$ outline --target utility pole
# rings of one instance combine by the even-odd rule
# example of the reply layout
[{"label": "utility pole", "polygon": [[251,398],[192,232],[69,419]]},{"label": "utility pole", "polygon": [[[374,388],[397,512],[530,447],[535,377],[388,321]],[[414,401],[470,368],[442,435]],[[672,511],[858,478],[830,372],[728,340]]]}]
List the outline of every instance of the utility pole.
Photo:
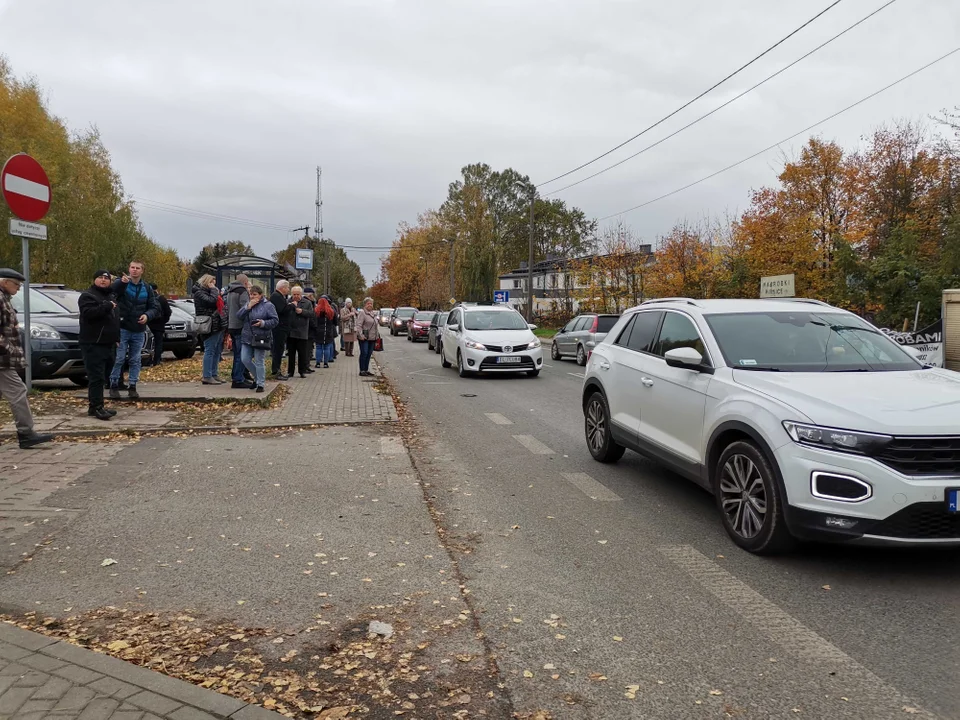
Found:
[{"label": "utility pole", "polygon": [[317,166],[317,176],[316,199],[315,203],[316,209],[316,215],[315,234],[319,242],[323,243],[324,249],[324,265],[323,272],[324,294],[329,294],[330,290],[330,263],[329,246],[323,236],[322,191],[322,168]]},{"label": "utility pole", "polygon": [[530,193],[529,239],[528,258],[528,294],[529,300],[527,318],[528,323],[532,323],[534,315],[534,288],[533,284],[534,276],[534,208],[536,189],[531,186]]},{"label": "utility pole", "polygon": [[455,238],[453,238],[448,241],[450,245],[450,300],[452,304],[455,300],[456,296],[455,287]]}]

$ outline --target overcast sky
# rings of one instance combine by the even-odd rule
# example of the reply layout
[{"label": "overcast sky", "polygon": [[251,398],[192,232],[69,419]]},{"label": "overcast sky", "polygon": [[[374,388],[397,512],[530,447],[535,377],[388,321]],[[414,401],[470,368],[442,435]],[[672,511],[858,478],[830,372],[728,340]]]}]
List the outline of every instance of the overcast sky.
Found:
[{"label": "overcast sky", "polygon": [[[323,166],[324,233],[344,246],[389,246],[401,221],[415,221],[418,212],[439,206],[463,165],[475,162],[514,168],[539,183],[593,158],[672,111],[828,6],[832,0],[676,0],[347,0],[246,2],[234,0],[0,0],[0,47],[19,76],[35,75],[47,92],[50,108],[74,129],[97,125],[131,196],[294,228],[314,223],[315,166]],[[776,79],[685,132],[608,173],[558,195],[594,218],[615,213],[691,182],[792,134],[960,45],[960,3],[955,0],[900,0]],[[879,124],[897,117],[924,118],[959,102],[959,53],[825,125],[817,131],[850,147]],[[715,107],[879,7],[887,0],[846,0],[732,80],[663,125],[570,180],[620,159]],[[775,150],[705,183],[623,217],[636,231],[651,241],[681,219],[744,209],[751,188],[774,182],[780,153]],[[140,209],[146,232],[190,259],[208,241],[243,240],[264,257],[292,241],[297,234]],[[348,250],[372,282],[382,252]],[[802,137],[782,147],[789,155],[803,143]]]}]

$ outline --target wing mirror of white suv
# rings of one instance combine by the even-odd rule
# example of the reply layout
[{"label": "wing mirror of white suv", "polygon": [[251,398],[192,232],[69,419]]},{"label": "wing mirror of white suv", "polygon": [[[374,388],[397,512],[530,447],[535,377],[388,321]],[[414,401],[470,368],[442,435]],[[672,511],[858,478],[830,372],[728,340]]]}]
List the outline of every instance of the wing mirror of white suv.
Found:
[{"label": "wing mirror of white suv", "polygon": [[528,328],[532,331],[532,330],[536,330],[538,326],[535,324],[528,324]]},{"label": "wing mirror of white suv", "polygon": [[448,324],[444,326],[448,330],[452,332],[458,332],[460,328],[461,327],[457,324]]},{"label": "wing mirror of white suv", "polygon": [[664,354],[664,358],[668,366],[686,369],[701,372],[703,369],[703,357],[699,352],[692,348],[688,347],[682,347],[669,350]]}]

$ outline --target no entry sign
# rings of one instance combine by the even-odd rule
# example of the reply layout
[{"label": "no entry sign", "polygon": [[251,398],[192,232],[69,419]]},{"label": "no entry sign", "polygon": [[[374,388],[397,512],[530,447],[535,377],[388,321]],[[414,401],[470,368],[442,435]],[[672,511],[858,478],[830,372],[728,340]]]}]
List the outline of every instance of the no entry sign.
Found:
[{"label": "no entry sign", "polygon": [[0,191],[14,215],[25,221],[34,222],[43,218],[50,208],[51,196],[49,179],[40,164],[30,156],[25,154],[17,154],[8,159],[0,173]]}]

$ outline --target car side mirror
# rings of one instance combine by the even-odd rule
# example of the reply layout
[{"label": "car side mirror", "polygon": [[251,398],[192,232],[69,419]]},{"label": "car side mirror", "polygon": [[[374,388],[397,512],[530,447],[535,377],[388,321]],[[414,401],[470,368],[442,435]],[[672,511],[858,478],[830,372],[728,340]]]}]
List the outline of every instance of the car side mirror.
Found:
[{"label": "car side mirror", "polygon": [[683,347],[668,350],[664,356],[666,362],[668,366],[700,372],[703,370],[703,357],[699,352],[692,348],[688,347]]},{"label": "car side mirror", "polygon": [[451,331],[455,331],[453,332],[459,331],[459,325],[455,324],[449,324],[445,326],[445,327]]},{"label": "car side mirror", "polygon": [[528,324],[528,328],[531,330],[533,330],[537,329],[538,326],[535,324]]}]

